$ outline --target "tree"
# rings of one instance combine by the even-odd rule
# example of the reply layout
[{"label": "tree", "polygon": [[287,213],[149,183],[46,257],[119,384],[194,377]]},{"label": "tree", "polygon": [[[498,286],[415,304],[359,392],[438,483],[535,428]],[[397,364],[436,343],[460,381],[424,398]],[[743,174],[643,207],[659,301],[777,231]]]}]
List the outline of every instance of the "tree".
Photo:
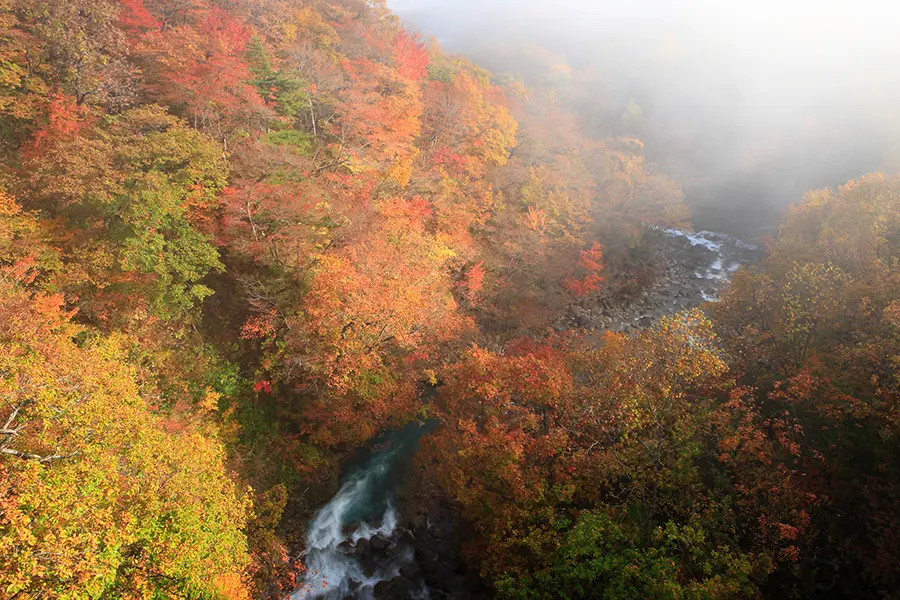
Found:
[{"label": "tree", "polygon": [[614,240],[618,244],[636,244],[647,226],[685,228],[689,221],[683,192],[677,183],[665,176],[649,170],[642,155],[643,143],[633,138],[624,138],[617,141],[608,157],[609,178],[602,184],[603,196],[596,209],[603,216],[601,232],[603,239]]},{"label": "tree", "polygon": [[427,358],[443,345],[454,340],[473,324],[458,313],[451,280],[446,266],[453,253],[427,233],[427,221],[431,214],[429,204],[419,197],[411,199],[393,198],[381,203],[378,224],[373,235],[336,252],[323,253],[318,257],[300,315],[287,321],[294,334],[287,340],[294,353],[315,348],[314,355],[306,360],[313,368],[313,376],[322,378],[337,397],[329,395],[327,403],[315,403],[310,415],[316,436],[328,436],[329,429],[320,425],[324,421],[340,423],[340,427],[363,426],[363,440],[375,433],[374,427],[400,415],[410,414],[410,387],[415,381],[407,377],[414,360]]},{"label": "tree", "polygon": [[[790,450],[789,459],[806,478],[793,478],[793,486],[815,501],[808,514],[804,543],[794,552],[802,567],[801,593],[815,594],[832,578],[842,593],[855,594],[860,589],[887,589],[894,585],[893,571],[885,566],[897,563],[892,527],[900,521],[894,502],[898,492],[891,482],[900,468],[893,448],[897,429],[896,410],[898,399],[897,358],[900,354],[895,317],[900,247],[897,243],[900,188],[896,179],[872,174],[838,189],[809,192],[802,203],[791,210],[770,249],[769,257],[758,271],[740,274],[712,313],[741,380],[755,387],[752,404],[774,439]],[[781,468],[768,463],[752,476],[763,484],[750,489],[769,496],[766,480]],[[792,431],[804,434],[795,440],[784,435]]]},{"label": "tree", "polygon": [[40,42],[34,34],[29,32],[17,12],[18,4],[10,0],[3,0],[0,4],[0,66],[0,135],[0,150],[6,152],[16,149],[23,142],[40,117],[52,80],[50,69],[39,59],[41,55]]},{"label": "tree", "polygon": [[[152,58],[147,70],[149,82],[148,89],[158,101],[168,105],[188,119],[192,125],[219,142],[224,153],[231,151],[238,142],[254,137],[272,115],[252,82],[253,78],[245,57],[252,34],[246,25],[226,11],[215,7],[209,9],[174,1],[163,14],[161,29],[146,31],[135,44],[135,53],[140,57]],[[181,12],[191,17],[186,22],[173,27],[166,25],[181,20]]]},{"label": "tree", "polygon": [[80,331],[68,321],[60,295],[32,295],[15,286],[3,282],[0,286],[0,348],[0,392],[5,401],[0,410],[0,570],[3,574],[2,595],[9,597],[49,594],[54,597],[92,598],[110,595],[120,598],[145,598],[172,595],[205,598],[247,598],[240,580],[248,560],[243,529],[248,507],[225,470],[223,449],[211,433],[154,416],[137,388],[132,369],[123,361],[114,337],[79,346],[71,340]]},{"label": "tree", "polygon": [[[720,499],[734,489],[706,489],[702,481],[716,470],[703,474],[698,464],[702,448],[714,438],[707,423],[714,411],[715,389],[727,367],[717,353],[710,323],[696,312],[666,321],[634,338],[609,334],[600,349],[590,349],[574,340],[519,341],[496,353],[474,347],[463,361],[442,372],[437,407],[442,423],[428,443],[424,466],[439,465],[436,478],[461,506],[480,534],[469,548],[481,561],[483,573],[502,593],[525,597],[606,597],[623,585],[639,598],[655,585],[689,597],[693,590],[719,590],[724,594],[753,589],[749,577],[766,573],[755,549],[744,557],[735,533],[716,523],[733,517]],[[678,567],[669,560],[676,538],[697,553]],[[629,575],[643,560],[663,571],[645,581]],[[602,535],[586,510],[595,510],[611,530]],[[611,545],[594,550],[592,544],[602,544],[607,534]],[[621,584],[610,584],[608,577],[622,577]]]},{"label": "tree", "polygon": [[16,0],[24,27],[41,41],[43,53],[54,71],[55,78],[67,92],[74,96],[78,105],[86,103],[99,104],[115,110],[121,110],[136,102],[136,87],[137,71],[127,60],[124,34],[117,26],[120,9],[119,3],[113,0],[40,0],[36,2],[23,2]]},{"label": "tree", "polygon": [[211,290],[198,282],[208,273],[222,266],[208,236],[201,231],[205,217],[215,208],[217,195],[224,185],[228,169],[212,142],[158,107],[149,106],[102,119],[74,135],[51,135],[27,163],[30,173],[21,195],[31,208],[39,208],[60,220],[56,236],[66,247],[66,259],[70,266],[63,286],[81,298],[82,306],[96,317],[103,317],[104,301],[121,293],[131,294],[131,302],[164,317],[175,316],[210,294]]},{"label": "tree", "polygon": [[47,275],[60,269],[60,253],[48,244],[48,228],[31,214],[24,213],[18,203],[7,194],[0,192],[0,281],[7,284],[44,285],[50,284]]},{"label": "tree", "polygon": [[703,523],[698,520],[683,526],[670,522],[655,529],[649,537],[602,511],[585,511],[564,538],[549,570],[526,578],[507,577],[499,582],[499,590],[505,597],[534,599],[547,598],[620,600],[654,598],[730,598],[753,597],[758,593],[750,578],[753,568],[752,559],[733,548],[723,545],[715,545],[703,529]]}]

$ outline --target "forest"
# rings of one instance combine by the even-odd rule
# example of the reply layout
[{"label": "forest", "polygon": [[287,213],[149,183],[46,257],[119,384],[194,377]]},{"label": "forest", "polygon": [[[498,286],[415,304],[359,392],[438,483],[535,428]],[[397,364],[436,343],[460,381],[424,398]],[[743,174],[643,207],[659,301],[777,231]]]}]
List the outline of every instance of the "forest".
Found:
[{"label": "forest", "polygon": [[[614,117],[587,124],[584,73],[549,59],[524,76],[490,71],[407,26],[380,0],[0,0],[0,600],[302,600],[306,598],[589,599],[897,598],[900,587],[900,177],[886,169],[798,196],[772,231],[754,240],[696,238],[683,184],[653,160],[653,134],[635,102],[603,108]],[[324,522],[329,501],[370,481],[347,476],[353,465],[412,427],[418,436],[382,520]],[[673,278],[694,276],[728,248],[741,258],[700,275],[696,293],[673,292]],[[331,527],[326,548],[314,534],[321,523]]]}]

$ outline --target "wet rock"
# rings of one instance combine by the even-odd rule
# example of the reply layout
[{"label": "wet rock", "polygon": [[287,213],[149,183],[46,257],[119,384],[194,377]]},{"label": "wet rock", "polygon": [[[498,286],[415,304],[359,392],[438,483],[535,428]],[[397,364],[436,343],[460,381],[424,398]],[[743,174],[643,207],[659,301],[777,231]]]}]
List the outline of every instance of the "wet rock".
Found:
[{"label": "wet rock", "polygon": [[388,548],[391,544],[390,540],[380,534],[377,534],[371,538],[370,543],[373,550],[378,551],[383,551]]},{"label": "wet rock", "polygon": [[422,563],[436,562],[438,559],[437,553],[423,545],[416,547],[414,557],[417,562]]},{"label": "wet rock", "polygon": [[437,549],[438,553],[439,559],[446,564],[456,564],[456,559],[458,552],[458,547],[454,545],[445,543],[441,543]]},{"label": "wet rock", "polygon": [[374,593],[379,596],[386,596],[390,592],[392,583],[391,581],[384,580],[377,583],[374,587]]},{"label": "wet rock", "polygon": [[455,572],[440,563],[424,565],[425,573],[425,581],[430,586],[445,589],[448,581],[456,575]]},{"label": "wet rock", "polygon": [[356,543],[355,547],[355,552],[359,555],[364,555],[368,554],[371,550],[371,544],[369,539],[365,538],[360,538]]},{"label": "wet rock", "polygon": [[363,573],[366,577],[372,577],[375,573],[377,569],[378,565],[377,561],[371,557],[366,557],[360,560],[360,565],[362,569]]},{"label": "wet rock", "polygon": [[412,562],[402,567],[399,571],[400,575],[410,580],[414,579],[420,575],[421,571],[418,564],[416,562]]},{"label": "wet rock", "polygon": [[416,588],[414,582],[402,576],[397,576],[389,582],[390,588],[388,596],[390,598],[398,600],[406,600],[410,598]]}]

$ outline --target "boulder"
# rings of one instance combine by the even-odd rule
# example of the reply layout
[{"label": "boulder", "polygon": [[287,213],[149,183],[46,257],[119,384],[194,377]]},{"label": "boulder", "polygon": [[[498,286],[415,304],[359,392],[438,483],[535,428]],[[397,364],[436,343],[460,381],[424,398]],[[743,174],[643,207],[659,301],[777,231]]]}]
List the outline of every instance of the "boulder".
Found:
[{"label": "boulder", "polygon": [[412,562],[408,564],[403,566],[399,571],[400,575],[410,580],[412,580],[419,576],[421,572],[419,566],[416,562]]},{"label": "boulder", "polygon": [[397,576],[390,581],[390,590],[387,597],[398,600],[406,600],[410,598],[416,588],[414,582],[402,576]]},{"label": "boulder", "polygon": [[384,580],[377,583],[374,587],[374,591],[375,595],[383,597],[390,593],[392,581]]},{"label": "boulder", "polygon": [[416,547],[414,554],[415,560],[419,562],[424,563],[434,562],[438,560],[438,554],[424,545],[419,545],[421,546]]},{"label": "boulder", "polygon": [[375,573],[378,567],[378,562],[374,558],[370,557],[361,558],[360,563],[363,573],[367,577],[372,577]]},{"label": "boulder", "polygon": [[338,549],[342,554],[350,554],[354,553],[354,548],[349,541],[344,541],[339,544]]},{"label": "boulder", "polygon": [[405,529],[401,532],[400,539],[405,544],[413,545],[416,541],[416,537],[413,531]]},{"label": "boulder", "polygon": [[371,550],[371,544],[369,538],[360,538],[356,543],[355,548],[356,554],[363,556],[368,554]]},{"label": "boulder", "polygon": [[426,583],[430,586],[446,589],[446,583],[457,574],[441,563],[436,564],[428,564],[424,565]]},{"label": "boulder", "polygon": [[382,551],[388,548],[391,544],[389,539],[380,534],[377,534],[371,538],[370,543],[373,550],[378,551]]}]

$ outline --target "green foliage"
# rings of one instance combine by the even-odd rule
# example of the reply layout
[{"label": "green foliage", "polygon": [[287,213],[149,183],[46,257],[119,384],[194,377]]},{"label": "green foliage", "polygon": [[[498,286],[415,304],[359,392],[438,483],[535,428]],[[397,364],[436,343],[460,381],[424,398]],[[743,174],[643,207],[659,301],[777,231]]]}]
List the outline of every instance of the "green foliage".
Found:
[{"label": "green foliage", "polygon": [[432,81],[437,81],[445,83],[451,83],[460,67],[449,57],[441,55],[429,63],[427,70],[427,78]]},{"label": "green foliage", "polygon": [[250,71],[254,77],[253,83],[258,89],[262,96],[275,104],[280,115],[290,118],[295,118],[300,112],[309,110],[312,101],[312,97],[308,90],[308,84],[304,79],[294,76],[290,72],[276,69],[268,52],[259,38],[254,38],[251,42],[248,49],[248,58]]},{"label": "green foliage", "polygon": [[[34,169],[25,193],[33,205],[59,217],[71,237],[70,259],[82,276],[74,281],[73,292],[95,298],[103,292],[137,294],[145,300],[148,311],[165,318],[181,315],[212,292],[199,281],[211,271],[223,268],[210,237],[196,227],[214,206],[227,178],[228,168],[215,144],[159,107],[147,106],[106,118],[76,135],[56,138],[49,135],[44,157],[28,165]],[[101,276],[97,269],[110,270],[117,276]]]},{"label": "green foliage", "polygon": [[[900,181],[877,176],[809,194],[789,215],[764,264],[736,274],[721,302],[630,335],[599,333],[591,341],[541,333],[561,321],[574,293],[596,306],[605,271],[640,289],[643,279],[614,267],[628,265],[648,226],[685,227],[688,215],[680,185],[657,172],[635,137],[590,136],[594,124],[564,107],[592,76],[529,49],[545,86],[536,90],[424,45],[390,17],[383,1],[206,0],[0,0],[0,438],[0,598],[216,599],[283,598],[295,591],[295,570],[279,531],[317,500],[293,490],[326,489],[339,454],[404,421],[436,415],[442,423],[423,445],[435,479],[471,524],[470,559],[501,597],[698,600],[771,596],[885,597],[898,587],[900,378]],[[628,134],[648,125],[633,99],[603,121]],[[266,492],[243,494],[225,462]],[[421,382],[437,393],[423,402]]]},{"label": "green foliage", "polygon": [[312,135],[292,129],[288,129],[270,133],[266,135],[265,140],[270,143],[279,146],[288,147],[300,154],[310,156],[312,153]]},{"label": "green foliage", "polygon": [[691,600],[751,597],[755,596],[755,586],[751,583],[752,561],[746,556],[724,545],[712,543],[698,522],[682,526],[670,522],[655,528],[646,535],[628,521],[620,522],[604,512],[590,511],[581,514],[573,528],[564,537],[547,570],[526,578],[510,577],[499,580],[497,588],[504,597],[534,600],[542,599],[663,600]]},{"label": "green foliage", "polygon": [[125,363],[116,339],[97,339],[80,348],[70,341],[76,330],[59,311],[59,298],[30,296],[5,284],[0,291],[0,315],[4,324],[0,331],[0,393],[7,402],[0,414],[18,433],[0,433],[0,571],[3,575],[0,593],[5,597],[47,595],[75,599],[180,597],[219,599],[228,581],[239,578],[247,563],[247,548],[243,530],[249,505],[224,469],[224,450],[215,436],[175,419],[162,419],[154,414],[138,390],[133,369]]}]

